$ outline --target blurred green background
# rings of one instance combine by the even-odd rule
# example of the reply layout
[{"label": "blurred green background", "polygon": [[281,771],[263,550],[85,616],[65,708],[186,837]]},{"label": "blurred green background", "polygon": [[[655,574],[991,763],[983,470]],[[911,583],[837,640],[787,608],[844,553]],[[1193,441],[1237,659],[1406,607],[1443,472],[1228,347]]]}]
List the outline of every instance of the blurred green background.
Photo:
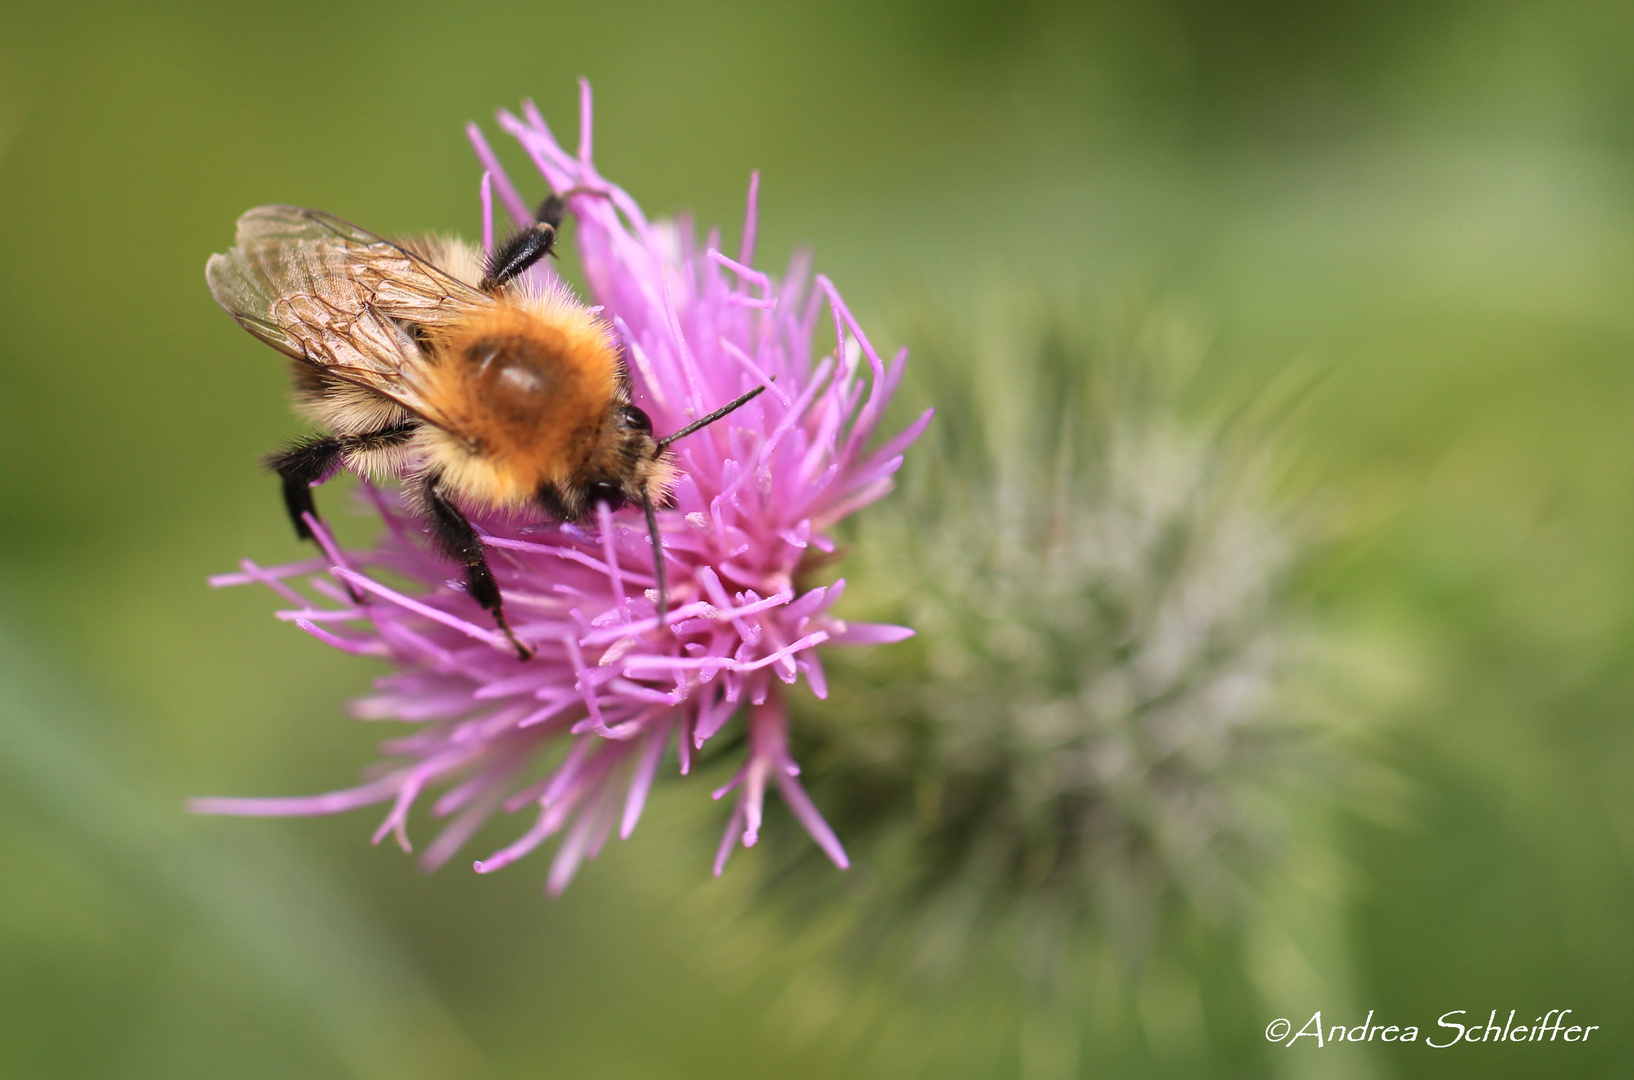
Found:
[{"label": "blurred green background", "polygon": [[[296,821],[199,820],[182,813],[187,795],[303,793],[345,785],[371,756],[378,730],[342,719],[342,702],[374,674],[274,620],[266,594],[206,589],[206,574],[301,556],[256,457],[292,433],[281,369],[211,303],[201,272],[244,208],[272,201],[320,206],[383,231],[475,231],[477,174],[461,126],[530,95],[565,138],[575,129],[577,75],[596,86],[598,164],[656,214],[687,208],[735,236],[748,171],[763,170],[763,266],[807,243],[883,344],[900,345],[916,296],[955,306],[1000,288],[1086,296],[1132,289],[1178,307],[1211,335],[1204,381],[1250,385],[1298,362],[1334,371],[1294,423],[1325,495],[1363,524],[1317,575],[1320,615],[1363,667],[1352,742],[1403,778],[1399,807],[1341,815],[1319,870],[1290,885],[1310,950],[1260,972],[1264,1017],[1221,1038],[1250,1050],[1214,1060],[1146,1025],[1143,1076],[1622,1077],[1634,1070],[1634,147],[1634,8],[1609,2],[1131,0],[1115,3],[548,4],[0,4],[0,486],[0,1074],[33,1077],[502,1077],[1017,1076],[1022,1065],[1002,1030],[991,1055],[937,1055],[938,1016],[881,1014],[863,1039],[827,1038],[816,994],[785,989],[811,961],[765,922],[721,917],[762,852],[741,853],[717,885],[695,826],[719,820],[700,782],[669,786],[632,842],[612,847],[557,903],[541,898],[542,862],[480,879],[456,867],[425,878],[395,849],[368,847],[371,815]],[[1263,1048],[1258,1030],[1275,1015],[1427,1025],[1447,1011],[1564,1009],[1602,1028],[1586,1046]]]}]

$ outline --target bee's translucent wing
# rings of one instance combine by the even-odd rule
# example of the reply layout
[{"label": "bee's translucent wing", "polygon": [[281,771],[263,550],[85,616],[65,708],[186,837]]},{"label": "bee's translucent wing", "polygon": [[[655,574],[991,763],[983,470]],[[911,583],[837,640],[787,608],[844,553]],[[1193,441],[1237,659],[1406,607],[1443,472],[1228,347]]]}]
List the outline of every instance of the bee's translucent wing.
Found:
[{"label": "bee's translucent wing", "polygon": [[235,248],[210,258],[205,275],[214,297],[252,336],[328,374],[385,395],[438,426],[449,426],[426,399],[424,383],[426,360],[406,326],[448,326],[479,311],[491,301],[480,292],[435,267],[413,251],[327,214],[298,207],[267,206],[249,210],[239,219]]}]

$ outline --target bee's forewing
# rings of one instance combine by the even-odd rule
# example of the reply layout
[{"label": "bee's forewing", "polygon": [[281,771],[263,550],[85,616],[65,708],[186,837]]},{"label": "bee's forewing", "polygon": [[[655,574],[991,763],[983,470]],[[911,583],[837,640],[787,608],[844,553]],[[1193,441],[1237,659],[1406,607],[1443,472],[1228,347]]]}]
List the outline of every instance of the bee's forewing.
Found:
[{"label": "bee's forewing", "polygon": [[492,301],[406,248],[332,216],[299,207],[265,206],[248,211],[239,220],[235,248],[208,260],[206,277],[214,298],[252,335],[301,362],[390,398],[436,425],[450,426],[425,397],[425,357],[404,324],[432,327],[455,325]]}]

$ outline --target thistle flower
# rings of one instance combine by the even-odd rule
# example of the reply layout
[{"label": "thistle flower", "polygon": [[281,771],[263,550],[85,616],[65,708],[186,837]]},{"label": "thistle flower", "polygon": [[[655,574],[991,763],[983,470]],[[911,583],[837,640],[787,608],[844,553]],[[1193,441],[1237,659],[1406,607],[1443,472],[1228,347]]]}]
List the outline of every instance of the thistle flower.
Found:
[{"label": "thistle flower", "polygon": [[[830,282],[797,257],[782,281],[753,268],[759,175],[751,179],[743,238],[736,258],[722,254],[718,231],[699,248],[686,222],[649,221],[631,196],[599,175],[592,160],[590,87],[583,83],[578,152],[564,151],[532,105],[498,116],[553,190],[567,195],[589,290],[621,340],[636,398],[660,432],[673,431],[756,385],[766,391],[727,419],[674,444],[680,475],[672,508],[658,514],[671,597],[666,629],[659,622],[652,547],[639,513],[601,511],[592,527],[477,515],[514,628],[539,653],[521,663],[392,496],[364,487],[388,528],[368,551],[344,552],[320,529],[323,558],[217,577],[215,585],[264,583],[294,606],[278,616],[344,652],[388,659],[396,669],[354,706],[355,716],[420,724],[415,732],[382,744],[387,761],[357,788],[312,797],[196,800],[195,811],[250,815],[314,815],[391,802],[374,841],[392,834],[406,851],[409,811],[429,788],[447,785],[430,807],[433,817],[451,819],[420,858],[428,869],[446,862],[495,811],[535,810],[535,820],[513,842],[474,865],[478,872],[497,871],[564,830],[546,885],[559,894],[584,859],[596,856],[616,822],[622,838],[632,833],[668,746],[675,745],[683,775],[697,752],[746,706],[746,758],[716,799],[738,792],[715,862],[717,876],[736,842],[756,843],[766,791],[772,785],[821,850],[842,869],[849,864],[839,840],[801,786],[788,743],[786,689],[802,677],[819,699],[827,692],[818,646],[895,642],[912,634],[903,627],[849,622],[833,612],[846,582],[811,586],[808,571],[836,551],[829,533],[843,517],[883,496],[928,414],[876,449],[869,444],[906,361],[905,350],[887,367]],[[494,247],[494,195],[518,226],[533,221],[527,206],[474,123],[468,133],[482,165],[483,246]],[[821,322],[833,325],[834,352],[817,356],[812,342]]]}]

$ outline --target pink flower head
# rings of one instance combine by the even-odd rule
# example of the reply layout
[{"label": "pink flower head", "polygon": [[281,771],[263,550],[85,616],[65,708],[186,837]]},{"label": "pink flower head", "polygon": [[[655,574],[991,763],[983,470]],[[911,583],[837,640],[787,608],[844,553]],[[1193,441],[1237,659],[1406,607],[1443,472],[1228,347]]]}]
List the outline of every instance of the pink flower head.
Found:
[{"label": "pink flower head", "polygon": [[[523,662],[459,583],[457,568],[427,549],[423,528],[384,493],[365,487],[388,527],[375,548],[343,553],[320,527],[323,557],[268,570],[249,562],[213,584],[264,583],[293,605],[278,616],[344,652],[387,658],[397,668],[353,707],[357,717],[417,723],[417,730],[382,745],[388,760],[361,786],[315,797],[195,800],[199,812],[257,815],[315,815],[390,801],[375,842],[390,834],[408,851],[407,816],[423,791],[442,785],[430,813],[449,822],[420,857],[428,869],[444,863],[497,810],[535,809],[533,822],[512,843],[474,865],[479,872],[496,871],[564,830],[546,886],[559,894],[584,859],[596,856],[616,821],[622,838],[633,831],[666,750],[673,743],[684,775],[695,753],[746,705],[747,760],[715,798],[739,792],[714,865],[719,875],[735,842],[755,844],[769,784],[838,867],[848,866],[844,849],[800,784],[788,747],[784,687],[804,678],[818,698],[827,693],[818,646],[892,643],[912,634],[903,627],[846,622],[832,612],[845,584],[804,588],[801,567],[810,554],[834,552],[829,530],[849,513],[881,497],[930,413],[874,450],[868,446],[905,363],[905,350],[887,367],[825,276],[809,284],[803,257],[781,281],[753,268],[758,176],[751,180],[743,239],[736,258],[721,253],[718,231],[700,248],[685,224],[648,221],[633,198],[598,175],[592,160],[590,94],[584,84],[578,152],[564,151],[533,107],[498,117],[556,191],[567,195],[589,290],[620,336],[636,398],[662,435],[760,385],[766,391],[721,422],[678,441],[670,448],[680,473],[671,507],[658,515],[670,592],[667,626],[659,626],[652,546],[640,511],[601,512],[593,527],[477,515],[513,627],[538,655]],[[534,219],[475,124],[468,131],[483,165],[483,242],[493,248],[493,194],[519,226]],[[837,343],[832,353],[813,355],[817,326],[830,320]],[[546,751],[565,742],[558,765],[539,775]]]}]

